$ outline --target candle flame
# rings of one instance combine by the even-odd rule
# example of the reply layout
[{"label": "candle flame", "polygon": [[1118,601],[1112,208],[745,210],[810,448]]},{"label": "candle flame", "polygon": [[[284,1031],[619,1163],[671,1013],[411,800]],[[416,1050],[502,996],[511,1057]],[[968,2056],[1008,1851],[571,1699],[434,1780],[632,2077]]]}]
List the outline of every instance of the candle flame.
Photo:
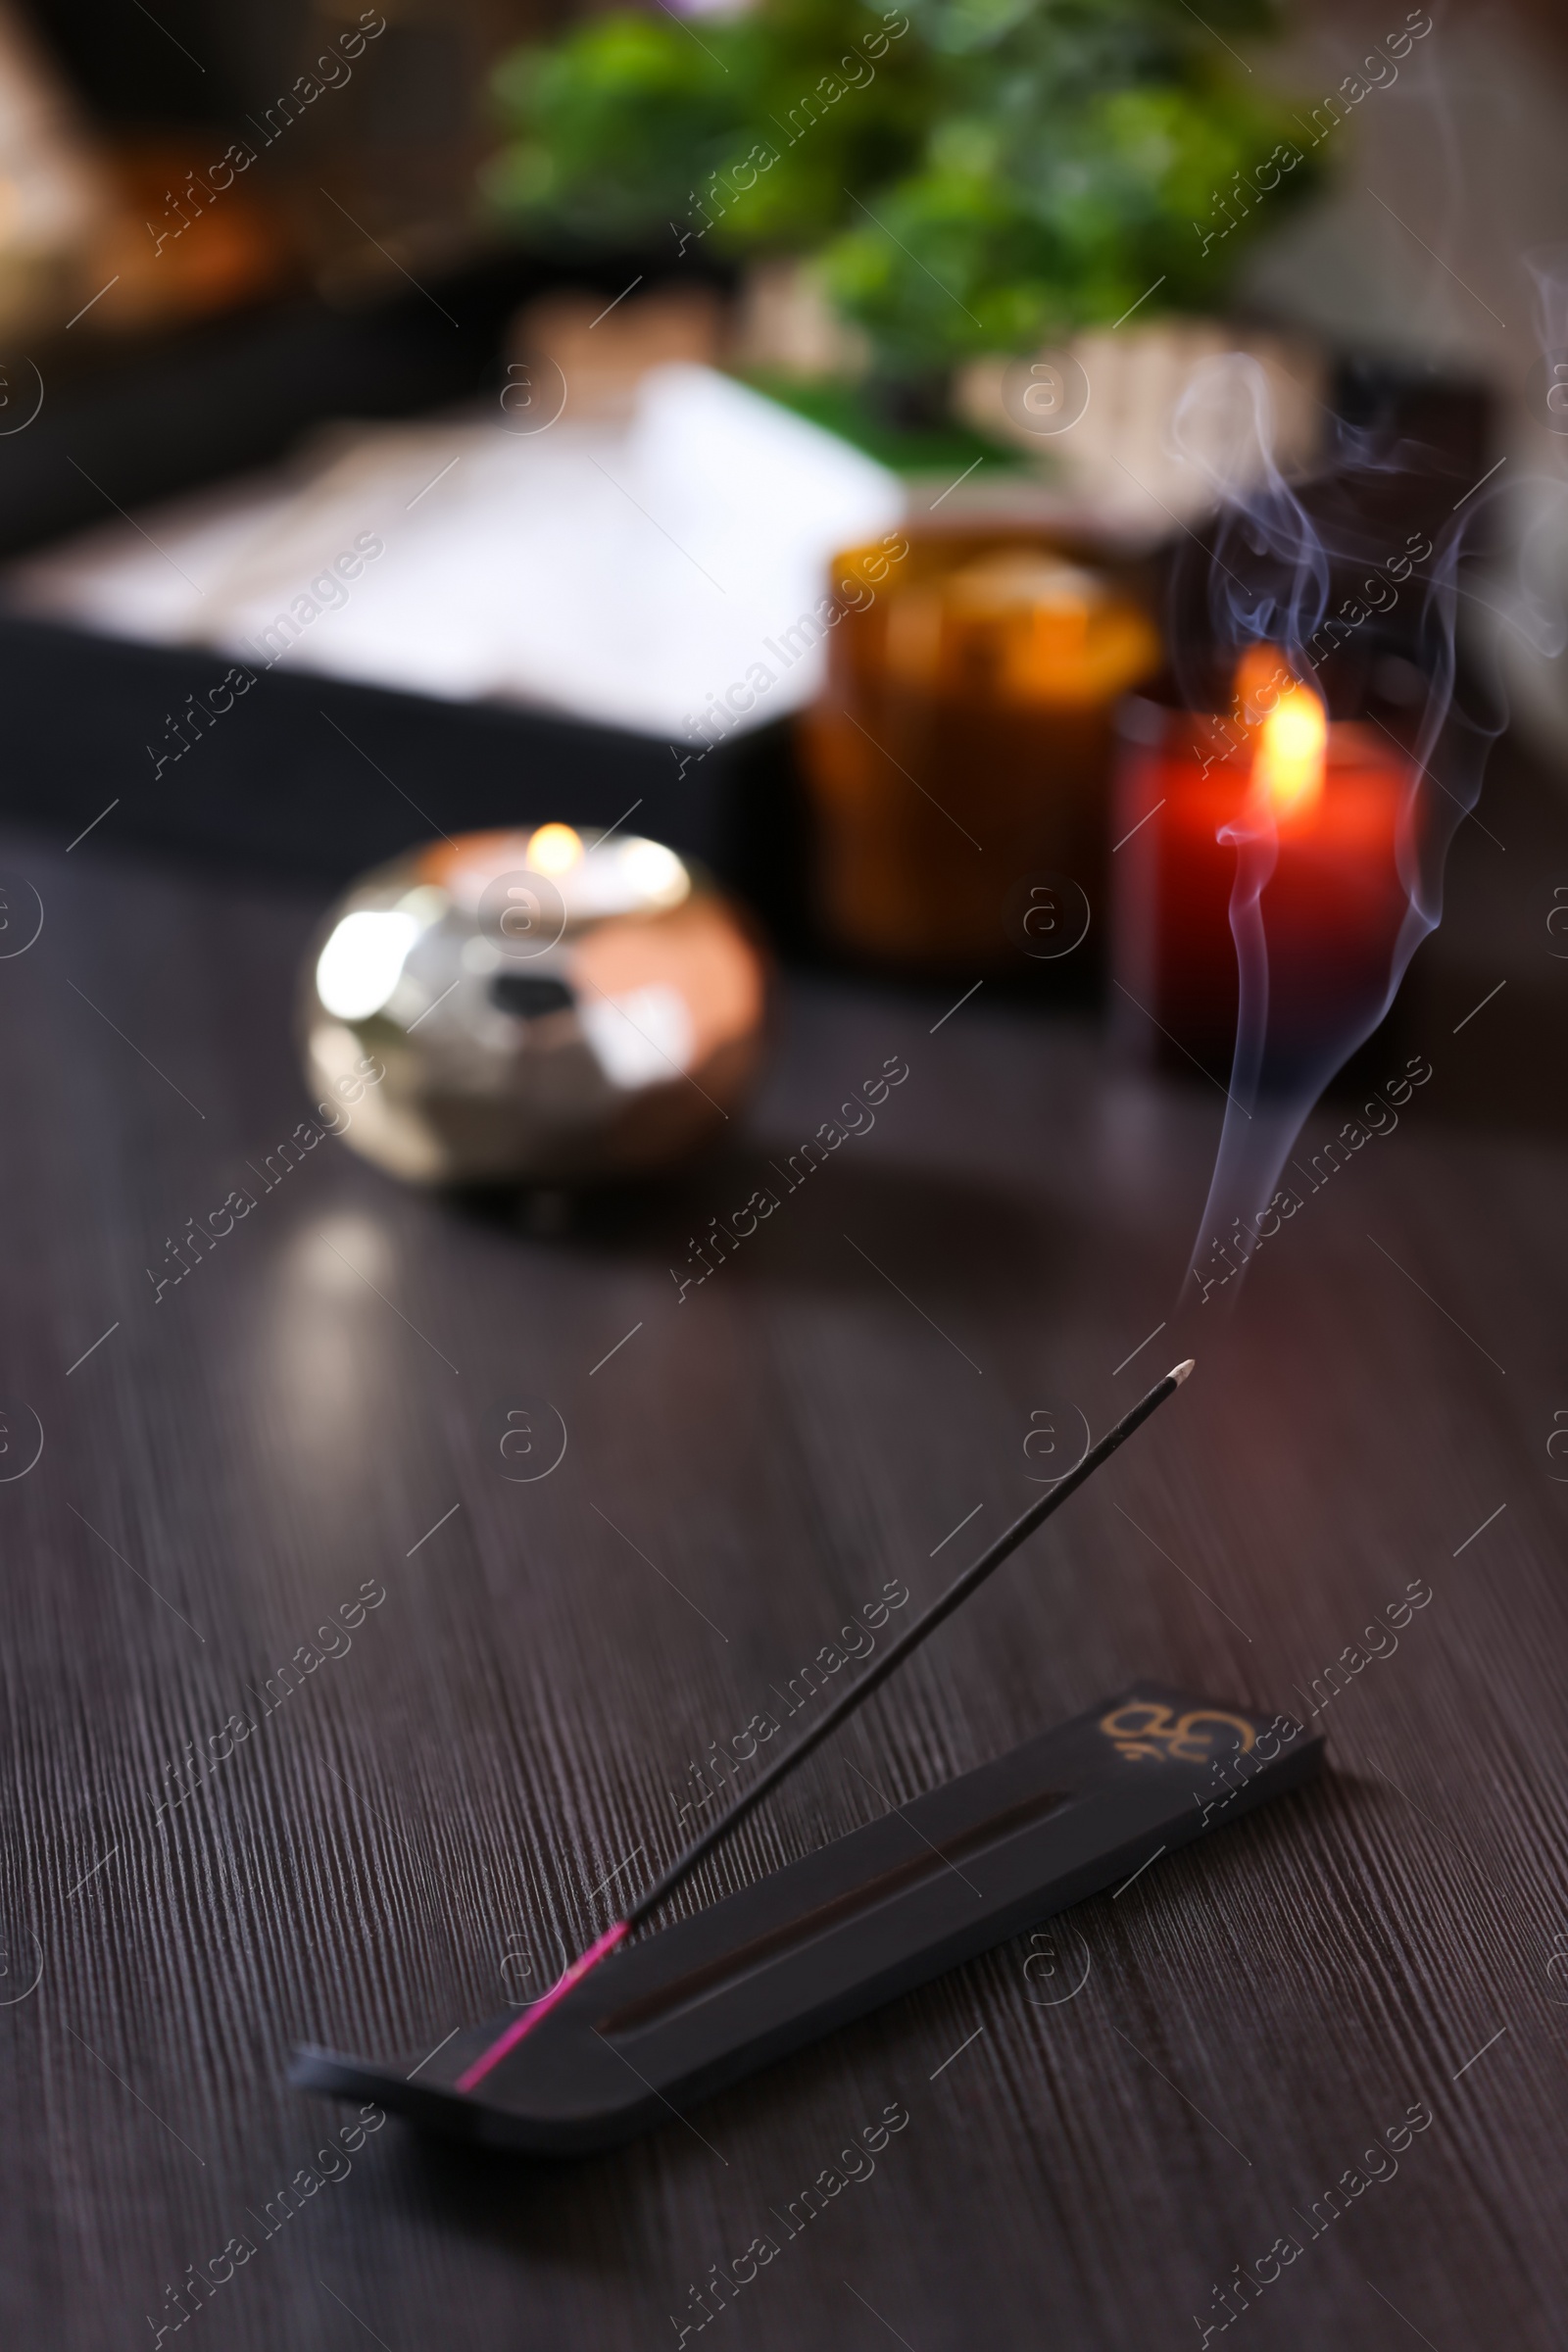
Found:
[{"label": "candle flame", "polygon": [[564,823],[553,822],[540,827],[532,834],[528,846],[528,863],[537,871],[553,877],[567,871],[583,857],[583,844],[576,830]]},{"label": "candle flame", "polygon": [[[1306,816],[1314,809],[1324,787],[1328,731],[1326,712],[1317,695],[1287,673],[1287,684],[1262,721],[1252,770],[1252,799],[1259,809],[1273,819]],[[1253,701],[1247,680],[1241,689],[1250,704]]]}]

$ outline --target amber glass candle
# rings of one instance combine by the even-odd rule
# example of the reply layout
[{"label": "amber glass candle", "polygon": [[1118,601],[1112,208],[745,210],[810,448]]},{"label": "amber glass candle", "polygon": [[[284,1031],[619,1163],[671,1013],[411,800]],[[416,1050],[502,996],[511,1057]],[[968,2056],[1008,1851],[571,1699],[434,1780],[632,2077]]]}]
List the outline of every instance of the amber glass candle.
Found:
[{"label": "amber glass candle", "polygon": [[[841,945],[869,958],[931,971],[983,972],[1020,963],[1017,941],[1009,937],[1009,905],[1028,878],[1048,872],[1079,886],[1096,915],[1102,913],[1109,839],[1109,782],[1116,700],[1158,665],[1159,638],[1143,603],[1113,578],[1038,535],[997,530],[909,537],[908,555],[891,566],[872,550],[852,550],[835,564],[834,577],[864,581],[868,595],[833,628],[825,694],[797,723],[815,828],[816,910],[825,930]],[[880,560],[887,576],[873,587],[865,566]]]}]

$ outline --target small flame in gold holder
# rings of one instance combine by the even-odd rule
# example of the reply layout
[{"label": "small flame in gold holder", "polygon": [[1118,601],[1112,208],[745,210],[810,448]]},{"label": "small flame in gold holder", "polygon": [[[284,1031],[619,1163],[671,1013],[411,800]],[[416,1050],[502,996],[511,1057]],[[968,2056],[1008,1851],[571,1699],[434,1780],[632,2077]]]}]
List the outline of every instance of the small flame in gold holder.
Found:
[{"label": "small flame in gold holder", "polygon": [[570,825],[553,822],[536,829],[528,842],[527,862],[534,870],[553,877],[568,872],[583,858],[584,848],[580,835]]}]

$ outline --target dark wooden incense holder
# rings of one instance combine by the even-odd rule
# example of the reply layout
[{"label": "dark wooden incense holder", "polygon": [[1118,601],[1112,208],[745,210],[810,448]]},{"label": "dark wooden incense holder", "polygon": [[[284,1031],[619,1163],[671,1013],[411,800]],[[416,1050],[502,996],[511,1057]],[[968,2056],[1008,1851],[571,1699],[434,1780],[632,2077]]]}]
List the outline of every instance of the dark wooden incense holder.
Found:
[{"label": "dark wooden incense holder", "polygon": [[623,2142],[856,2018],[1101,1890],[1315,1774],[1324,1739],[1297,1725],[1141,1682],[1121,1696],[906,1804],[710,1907],[624,1946],[580,1984],[466,2095],[453,2087],[472,2061],[504,2034],[515,2011],[461,2031],[435,2054],[379,2064],[309,2046],[296,2051],[289,2078],[296,2086],[354,2100],[372,2099],[419,2126],[483,2145],[545,2156],[586,2153]]}]

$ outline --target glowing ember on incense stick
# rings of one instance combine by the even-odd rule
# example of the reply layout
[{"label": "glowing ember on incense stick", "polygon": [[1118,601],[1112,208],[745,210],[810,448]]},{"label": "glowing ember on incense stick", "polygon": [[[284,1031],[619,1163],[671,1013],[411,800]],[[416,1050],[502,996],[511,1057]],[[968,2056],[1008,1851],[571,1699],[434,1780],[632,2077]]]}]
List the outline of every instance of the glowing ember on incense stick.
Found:
[{"label": "glowing ember on incense stick", "polygon": [[1079,1462],[972,1563],[850,1690],[680,1854],[632,1908],[571,1964],[548,1993],[505,2030],[456,2082],[458,2092],[471,2093],[586,1976],[645,1923],[717,1844],[833,1731],[861,1705],[867,1696],[1032,1534],[1185,1382],[1195,1365],[1190,1358],[1174,1367]]}]

